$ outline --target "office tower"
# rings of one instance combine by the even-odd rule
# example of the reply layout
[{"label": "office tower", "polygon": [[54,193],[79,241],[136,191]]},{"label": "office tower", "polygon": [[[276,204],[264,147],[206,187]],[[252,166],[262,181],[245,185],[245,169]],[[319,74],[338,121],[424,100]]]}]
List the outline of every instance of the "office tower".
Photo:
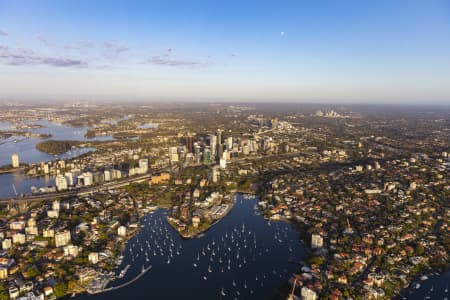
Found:
[{"label": "office tower", "polygon": [[223,130],[222,129],[218,129],[217,132],[217,142],[218,144],[222,144],[223,140],[222,142],[222,134]]},{"label": "office tower", "polygon": [[195,143],[194,146],[194,155],[195,161],[196,163],[200,163],[201,161],[201,148],[199,144]]},{"label": "office tower", "polygon": [[226,141],[226,144],[227,150],[230,150],[228,151],[232,150],[233,146],[233,137],[228,137]]},{"label": "office tower", "polygon": [[220,167],[221,169],[225,169],[226,167],[226,160],[222,158],[221,160],[220,158]]},{"label": "office tower", "polygon": [[206,146],[208,147],[205,147],[203,155],[203,160],[205,164],[210,164],[211,160],[211,151],[210,147]]},{"label": "office tower", "polygon": [[212,182],[216,183],[218,180],[218,171],[217,167],[213,167],[212,172]]},{"label": "office tower", "polygon": [[178,150],[177,147],[169,147],[169,158],[171,162],[178,162],[179,160]]},{"label": "office tower", "polygon": [[222,158],[224,149],[223,148],[223,144],[219,144],[218,147],[218,152],[217,159],[220,160]]},{"label": "office tower", "polygon": [[187,148],[189,153],[193,153],[194,147],[193,136],[192,136],[189,134],[185,136],[185,144]]},{"label": "office tower", "polygon": [[211,154],[212,156],[216,156],[217,150],[217,136],[212,134],[210,135],[209,136],[210,142],[209,146],[210,145]]}]

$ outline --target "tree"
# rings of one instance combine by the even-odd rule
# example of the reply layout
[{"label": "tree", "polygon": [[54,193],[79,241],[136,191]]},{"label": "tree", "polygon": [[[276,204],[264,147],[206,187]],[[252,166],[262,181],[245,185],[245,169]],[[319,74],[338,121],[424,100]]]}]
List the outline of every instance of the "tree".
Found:
[{"label": "tree", "polygon": [[67,283],[63,282],[59,282],[55,284],[54,289],[54,294],[58,297],[62,297],[66,295],[68,290],[68,286]]},{"label": "tree", "polygon": [[420,244],[418,244],[415,249],[415,254],[416,256],[420,256],[424,254],[424,247]]}]

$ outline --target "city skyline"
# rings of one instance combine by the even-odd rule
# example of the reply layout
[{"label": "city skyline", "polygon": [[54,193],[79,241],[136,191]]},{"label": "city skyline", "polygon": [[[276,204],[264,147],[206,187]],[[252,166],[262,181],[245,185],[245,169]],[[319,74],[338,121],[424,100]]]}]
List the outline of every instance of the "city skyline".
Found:
[{"label": "city skyline", "polygon": [[221,2],[197,1],[193,3],[175,1],[169,4],[162,1],[153,1],[145,4],[114,1],[83,1],[71,2],[49,1],[0,1],[0,98],[4,100],[34,100],[189,101],[253,101],[377,103],[398,104],[448,104],[450,96],[450,32],[449,3],[444,1],[379,1],[372,3],[353,1],[338,2],[274,1]]}]

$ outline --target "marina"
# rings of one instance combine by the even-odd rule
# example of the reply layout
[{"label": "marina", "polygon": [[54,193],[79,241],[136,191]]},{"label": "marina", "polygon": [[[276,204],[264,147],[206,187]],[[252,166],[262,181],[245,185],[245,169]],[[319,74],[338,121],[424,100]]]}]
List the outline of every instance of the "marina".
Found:
[{"label": "marina", "polygon": [[[294,254],[298,257],[304,257],[303,245],[298,242],[297,234],[289,223],[273,222],[270,227],[266,220],[254,213],[255,198],[244,199],[243,195],[237,194],[236,202],[229,214],[198,239],[183,239],[165,220],[166,210],[160,209],[143,217],[141,221],[142,227],[138,234],[129,241],[123,254],[123,260],[114,270],[113,280],[103,287],[102,293],[94,295],[80,295],[75,299],[122,299],[147,292],[157,299],[176,299],[180,298],[197,299],[261,299],[272,293],[281,285],[287,281],[292,273],[297,270],[297,265],[288,262],[289,257]],[[177,283],[177,289],[169,288],[175,279]],[[144,274],[141,270],[147,266],[151,266],[150,270]],[[197,293],[201,290],[201,296]]]}]

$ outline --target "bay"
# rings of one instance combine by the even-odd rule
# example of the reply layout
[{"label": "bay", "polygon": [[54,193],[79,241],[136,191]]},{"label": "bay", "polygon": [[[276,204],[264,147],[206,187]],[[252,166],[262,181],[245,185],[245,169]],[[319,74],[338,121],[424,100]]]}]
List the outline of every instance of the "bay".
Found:
[{"label": "bay", "polygon": [[153,267],[139,279],[126,287],[101,294],[93,295],[82,294],[75,298],[80,300],[91,299],[99,300],[108,299],[208,299],[265,299],[281,285],[287,281],[293,272],[299,272],[299,266],[288,262],[289,257],[293,256],[300,259],[304,256],[304,247],[298,240],[298,235],[289,223],[281,222],[269,223],[262,216],[255,214],[254,207],[258,199],[246,200],[241,194],[237,194],[235,206],[229,214],[209,230],[203,238],[183,239],[165,220],[167,210],[161,209],[142,218],[140,222],[145,226],[138,234],[129,241],[124,252],[124,259],[121,266],[115,270],[117,276],[128,264],[130,266],[124,278],[112,282],[109,286],[116,286],[133,279],[141,272],[141,267]]}]

